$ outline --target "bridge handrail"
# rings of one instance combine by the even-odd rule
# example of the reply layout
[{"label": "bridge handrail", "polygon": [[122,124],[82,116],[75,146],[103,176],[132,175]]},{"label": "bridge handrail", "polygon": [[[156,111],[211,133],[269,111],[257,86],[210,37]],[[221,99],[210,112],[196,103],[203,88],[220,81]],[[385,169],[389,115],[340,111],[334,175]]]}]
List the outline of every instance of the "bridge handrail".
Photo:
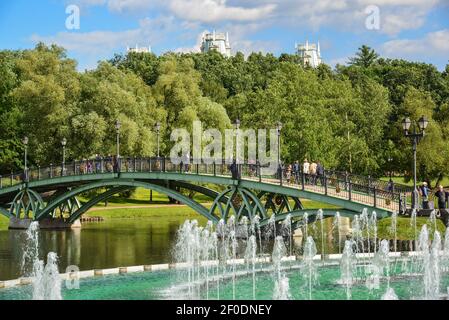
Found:
[{"label": "bridge handrail", "polygon": [[[356,174],[348,173],[343,171],[333,170],[327,170],[329,173],[329,175],[335,175],[342,179],[348,178],[352,181],[364,182],[364,183],[373,185],[380,190],[387,190],[390,186],[388,181],[377,179],[370,176],[365,176]],[[407,193],[413,191],[413,187],[412,187],[398,183],[393,182],[393,187],[396,192],[401,193]]]},{"label": "bridge handrail", "polygon": [[[239,164],[239,177],[245,179],[291,186],[305,190],[313,191],[337,197],[347,198],[349,200],[369,204],[375,207],[379,206],[388,207],[399,211],[401,206],[402,192],[398,192],[396,188],[392,190],[378,180],[363,176],[350,174],[340,171],[326,170],[323,175],[308,175],[301,172],[290,172],[283,166],[274,175],[261,175],[261,166],[257,163]],[[124,157],[114,164],[113,157],[106,157],[76,161],[41,167],[31,167],[27,171],[6,176],[0,176],[0,189],[9,186],[22,183],[65,176],[70,176],[120,172],[178,172],[192,174],[201,174],[233,177],[227,162],[207,164],[173,164],[167,157]]]},{"label": "bridge handrail", "polygon": [[[64,165],[64,172],[68,172],[73,165],[77,165],[79,167],[84,163],[90,162],[96,165],[103,161],[106,167],[103,168],[104,172],[112,171],[113,162],[112,157],[103,157],[96,159],[85,159],[68,162],[55,165],[51,164],[46,167],[34,167],[28,168],[28,172],[31,174],[36,171],[47,172],[53,171],[53,176],[61,176],[62,168]],[[348,181],[359,184],[364,185],[364,184],[376,187],[379,190],[386,190],[390,187],[389,182],[367,176],[360,175],[337,170],[328,169],[324,171],[327,178],[337,178],[341,180]],[[24,171],[4,175],[0,175],[0,189],[6,186],[12,185],[23,181]],[[412,187],[393,182],[393,191],[400,193],[409,193],[413,191]],[[120,158],[121,162],[133,160],[135,159],[140,161],[145,160],[153,161],[153,159],[161,161],[168,158],[162,157],[149,157],[124,157]],[[242,165],[253,166],[258,166],[258,164],[249,163],[245,163]],[[226,161],[222,159],[222,164],[226,164]],[[283,168],[284,175],[287,169]],[[300,172],[302,175],[302,165]],[[39,176],[39,172],[35,175]]]}]

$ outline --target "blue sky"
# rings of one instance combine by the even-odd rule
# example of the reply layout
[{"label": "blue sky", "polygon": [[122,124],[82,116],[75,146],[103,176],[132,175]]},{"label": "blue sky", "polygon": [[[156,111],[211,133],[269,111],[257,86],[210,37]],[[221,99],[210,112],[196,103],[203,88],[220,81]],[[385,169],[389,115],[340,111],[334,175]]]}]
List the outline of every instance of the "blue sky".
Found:
[{"label": "blue sky", "polygon": [[[64,46],[68,51],[69,56],[78,60],[80,70],[95,68],[97,61],[110,58],[115,53],[124,53],[127,46],[150,46],[156,54],[172,51],[185,52],[199,50],[199,38],[204,31],[228,31],[234,52],[241,51],[247,54],[253,51],[271,52],[277,55],[284,52],[293,54],[295,43],[320,41],[324,61],[333,66],[337,63],[345,63],[363,43],[369,45],[385,57],[400,58],[431,63],[443,70],[449,62],[449,0],[214,0],[8,0],[1,0],[0,5],[0,49],[19,49],[32,48],[37,42],[54,43]],[[66,7],[75,4],[80,10],[80,29],[70,30],[66,27],[67,14]]]}]

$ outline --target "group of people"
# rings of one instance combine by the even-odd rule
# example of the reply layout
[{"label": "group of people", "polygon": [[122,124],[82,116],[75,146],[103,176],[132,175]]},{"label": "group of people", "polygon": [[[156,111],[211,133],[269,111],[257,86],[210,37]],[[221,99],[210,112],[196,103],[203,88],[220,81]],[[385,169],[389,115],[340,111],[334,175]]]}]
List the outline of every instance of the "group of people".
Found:
[{"label": "group of people", "polygon": [[[438,209],[442,209],[444,210],[448,209],[449,199],[449,191],[446,191],[442,185],[439,185],[435,193],[434,194],[436,202],[437,200],[438,205]],[[430,209],[429,202],[429,198],[432,193],[431,189],[428,187],[428,183],[427,182],[423,182],[418,191],[422,199],[422,203],[423,209]]]},{"label": "group of people", "polygon": [[94,170],[94,167],[92,161],[84,161],[82,162],[81,162],[79,167],[81,175],[82,174],[92,174]]},{"label": "group of people", "polygon": [[301,174],[304,174],[305,183],[308,184],[317,185],[318,181],[323,185],[324,181],[325,170],[323,166],[320,161],[316,161],[309,162],[306,158],[302,164],[297,161],[287,166],[284,171],[284,177],[289,184],[300,184]]}]

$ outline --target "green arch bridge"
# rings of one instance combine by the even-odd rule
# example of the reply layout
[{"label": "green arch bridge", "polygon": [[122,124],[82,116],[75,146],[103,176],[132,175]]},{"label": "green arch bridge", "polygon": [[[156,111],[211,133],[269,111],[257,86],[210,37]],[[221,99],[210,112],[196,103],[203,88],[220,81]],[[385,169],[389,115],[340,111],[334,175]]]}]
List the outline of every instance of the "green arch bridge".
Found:
[{"label": "green arch bridge", "polygon": [[[254,164],[238,164],[240,174],[238,178],[233,178],[228,165],[224,164],[174,165],[168,158],[136,158],[120,159],[120,165],[115,167],[110,159],[101,159],[80,161],[42,168],[32,168],[23,173],[0,176],[0,213],[10,218],[10,228],[26,228],[30,221],[40,221],[41,227],[58,228],[67,228],[77,222],[81,216],[98,203],[106,200],[114,195],[136,187],[141,187],[159,192],[191,208],[214,223],[233,215],[238,219],[244,216],[251,219],[258,214],[263,226],[274,213],[276,220],[283,220],[289,213],[296,223],[300,223],[305,211],[301,199],[308,199],[333,205],[339,208],[340,215],[350,217],[361,212],[366,207],[370,212],[375,210],[379,218],[387,217],[394,211],[403,211],[403,193],[409,190],[391,190],[385,182],[365,177],[327,170],[323,176],[312,176],[301,173],[293,174],[290,181],[286,181],[284,174],[267,176],[261,174],[261,167]],[[211,199],[212,206],[206,207],[185,195],[184,189],[203,194]],[[99,189],[103,192],[84,204],[76,199],[81,194]],[[333,216],[336,210],[324,210],[324,216]],[[309,219],[317,214],[309,211]]]}]

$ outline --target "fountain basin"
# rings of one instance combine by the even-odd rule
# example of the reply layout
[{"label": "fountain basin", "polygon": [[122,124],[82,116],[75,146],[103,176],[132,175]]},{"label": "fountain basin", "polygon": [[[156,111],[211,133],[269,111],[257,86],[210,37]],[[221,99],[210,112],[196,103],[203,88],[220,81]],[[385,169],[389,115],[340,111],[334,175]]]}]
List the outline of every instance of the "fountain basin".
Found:
[{"label": "fountain basin", "polygon": [[[150,272],[119,273],[111,274],[104,273],[101,277],[92,277],[91,273],[84,272],[84,276],[91,275],[87,278],[80,278],[80,285],[78,290],[68,290],[65,285],[68,274],[61,275],[62,285],[62,297],[67,300],[102,300],[106,299],[119,300],[161,300],[170,299],[174,300],[185,299],[185,295],[180,294],[186,289],[187,285],[183,280],[185,268],[169,269]],[[339,261],[325,261],[324,266],[318,266],[318,284],[312,289],[312,300],[346,300],[345,286],[339,282],[340,278]],[[422,298],[419,293],[422,286],[422,274],[415,274],[391,276],[390,284],[399,299],[418,299]],[[290,294],[292,299],[299,300],[308,299],[308,294],[304,282],[299,275],[302,267],[300,261],[288,266],[289,262],[285,261],[283,269],[290,282]],[[266,300],[272,299],[274,282],[271,264],[257,267],[256,298]],[[352,300],[372,300],[381,299],[388,288],[386,278],[382,277],[379,283],[379,288],[370,290],[366,287],[364,279],[358,280],[352,286]],[[32,286],[25,284],[20,285],[20,280],[3,282],[5,288],[0,290],[0,300],[27,300],[32,298]],[[252,277],[244,265],[240,265],[237,271],[236,288],[236,300],[252,299]],[[232,286],[231,273],[220,280],[220,300],[232,299]],[[208,295],[210,300],[217,300],[217,288],[216,277],[211,273],[208,285]],[[449,287],[449,274],[443,274],[441,278],[441,288]],[[201,289],[200,299],[206,299],[205,280],[198,284]],[[392,268],[397,268],[400,264],[395,262],[391,263]],[[447,299],[447,294],[441,294],[440,299]],[[357,264],[359,268],[364,265]],[[140,270],[141,266],[135,269]]]}]

